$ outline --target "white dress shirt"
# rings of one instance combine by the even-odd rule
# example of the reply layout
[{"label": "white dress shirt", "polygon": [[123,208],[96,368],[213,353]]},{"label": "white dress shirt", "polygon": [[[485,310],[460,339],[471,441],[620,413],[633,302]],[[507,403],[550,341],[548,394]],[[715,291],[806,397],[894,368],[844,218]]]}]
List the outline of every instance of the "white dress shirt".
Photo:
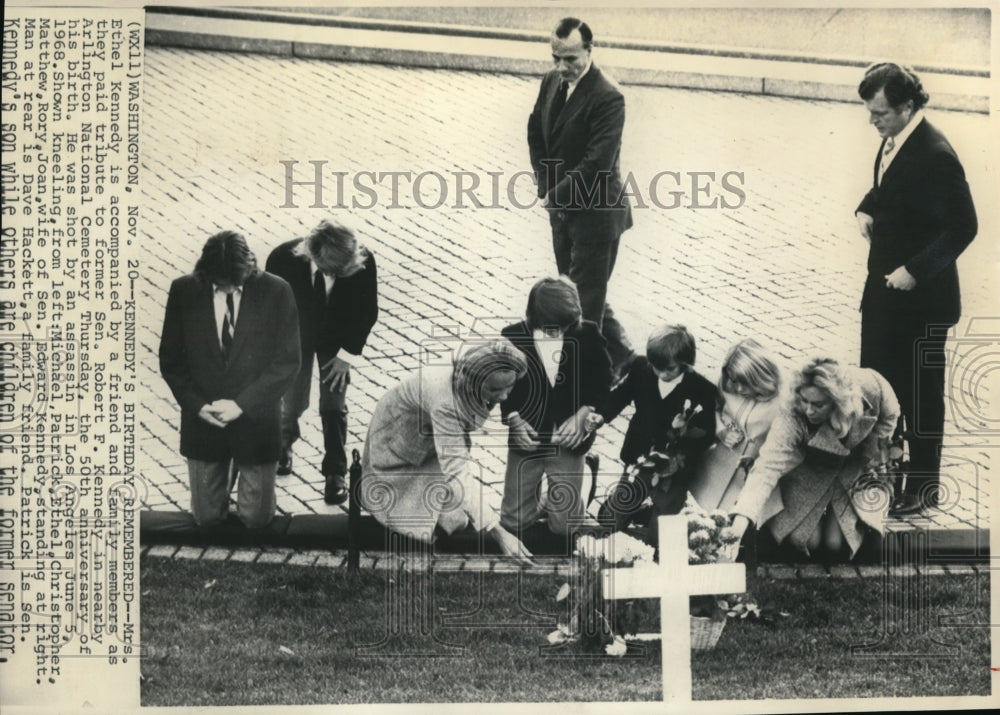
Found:
[{"label": "white dress shirt", "polygon": [[546,375],[551,386],[555,386],[560,366],[564,359],[563,354],[564,341],[563,337],[549,337],[542,329],[536,329],[532,332],[536,350],[546,371]]}]

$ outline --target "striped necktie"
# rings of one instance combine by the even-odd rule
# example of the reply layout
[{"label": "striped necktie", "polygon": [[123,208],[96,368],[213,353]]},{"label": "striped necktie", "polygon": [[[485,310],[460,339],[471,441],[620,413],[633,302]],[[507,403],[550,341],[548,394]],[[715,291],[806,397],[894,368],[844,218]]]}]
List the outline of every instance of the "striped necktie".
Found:
[{"label": "striped necktie", "polygon": [[226,313],[224,319],[222,334],[222,350],[224,357],[228,358],[233,342],[235,318],[234,319],[235,311],[233,293],[226,293]]}]

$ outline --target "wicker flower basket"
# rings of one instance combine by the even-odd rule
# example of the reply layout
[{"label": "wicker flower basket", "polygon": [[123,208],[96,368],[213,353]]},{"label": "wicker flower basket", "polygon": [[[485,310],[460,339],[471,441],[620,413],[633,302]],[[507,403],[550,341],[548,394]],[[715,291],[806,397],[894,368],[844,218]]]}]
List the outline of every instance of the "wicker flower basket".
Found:
[{"label": "wicker flower basket", "polygon": [[706,617],[690,616],[690,637],[692,650],[709,650],[714,648],[719,640],[726,624],[726,620],[716,620]]}]

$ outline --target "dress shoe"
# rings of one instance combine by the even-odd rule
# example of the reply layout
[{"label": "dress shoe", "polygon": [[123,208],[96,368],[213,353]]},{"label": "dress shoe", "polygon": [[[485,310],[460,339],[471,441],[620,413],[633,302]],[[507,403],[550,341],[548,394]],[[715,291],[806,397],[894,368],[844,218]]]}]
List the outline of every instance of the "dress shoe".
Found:
[{"label": "dress shoe", "polygon": [[939,495],[936,489],[934,489],[921,494],[920,499],[921,505],[924,510],[932,510],[939,507]]},{"label": "dress shoe", "polygon": [[293,463],[293,459],[289,450],[283,450],[279,459],[277,467],[276,474],[280,476],[286,476],[292,473]]},{"label": "dress shoe", "polygon": [[888,513],[890,517],[898,517],[911,515],[919,513],[923,506],[922,502],[916,495],[908,494],[901,494],[894,499],[890,506]]},{"label": "dress shoe", "polygon": [[331,505],[343,504],[348,498],[348,490],[345,484],[345,479],[343,475],[326,476],[324,495],[324,503]]}]

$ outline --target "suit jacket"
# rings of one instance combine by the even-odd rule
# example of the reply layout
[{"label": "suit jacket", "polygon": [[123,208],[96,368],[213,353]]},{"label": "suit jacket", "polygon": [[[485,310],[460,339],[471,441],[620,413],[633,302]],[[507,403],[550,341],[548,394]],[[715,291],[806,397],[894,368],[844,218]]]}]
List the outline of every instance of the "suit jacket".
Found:
[{"label": "suit jacket", "polygon": [[[563,340],[564,358],[559,367],[554,385],[550,384],[542,359],[537,350],[532,332],[525,321],[507,326],[501,331],[502,335],[524,354],[528,366],[526,374],[516,382],[507,399],[500,405],[504,420],[514,410],[534,428],[542,444],[548,444],[557,427],[584,406],[589,405],[597,408],[604,402],[611,382],[611,362],[606,347],[606,341],[594,322],[583,320],[579,326],[568,329]],[[574,454],[586,453],[593,441],[593,435],[575,449]]]},{"label": "suit jacket", "polygon": [[[213,301],[214,286],[193,274],[176,279],[170,288],[159,348],[160,370],[181,408],[181,452],[185,457],[206,461],[219,461],[233,457],[244,464],[260,464],[277,460],[280,453],[279,419],[281,398],[292,382],[299,368],[300,355],[297,313],[292,291],[285,281],[262,272],[247,279],[244,284],[229,360],[224,359],[219,339]],[[242,408],[243,415],[223,429],[213,426],[198,417],[201,407],[218,399],[232,399]]]},{"label": "suit jacket", "polygon": [[631,210],[623,189],[619,160],[625,117],[625,104],[623,95],[602,73],[594,64],[581,79],[553,124],[551,117],[552,104],[562,80],[556,70],[549,71],[543,79],[538,97],[528,122],[528,140],[531,164],[536,177],[538,196],[549,200],[549,205],[562,208],[572,213],[588,212],[587,223],[595,228],[595,236],[610,235],[604,228],[613,227],[613,238],[632,225]]},{"label": "suit jacket", "polygon": [[651,449],[664,450],[673,418],[682,411],[686,400],[690,400],[692,408],[700,404],[703,410],[689,421],[689,429],[697,427],[704,434],[685,440],[684,452],[689,462],[686,471],[693,468],[694,459],[708,448],[714,440],[716,431],[715,420],[717,387],[701,375],[692,371],[686,372],[677,386],[665,398],[661,398],[658,386],[659,380],[645,356],[637,356],[631,364],[626,378],[613,389],[600,410],[606,422],[612,420],[630,403],[635,403],[635,411],[625,435],[620,457],[625,464],[633,464]]},{"label": "suit jacket", "polygon": [[500,521],[498,515],[481,501],[481,466],[470,457],[471,440],[469,433],[482,427],[489,415],[485,406],[470,404],[455,393],[452,365],[434,365],[423,367],[387,392],[379,401],[372,415],[364,446],[362,504],[381,523],[393,530],[428,541],[436,524],[449,533],[470,523],[479,530],[490,529]]},{"label": "suit jacket", "polygon": [[[878,178],[880,151],[875,161],[873,186],[856,209],[873,217],[867,279],[862,300],[862,311],[879,310],[901,319],[910,317],[921,323],[955,324],[961,313],[959,283],[955,260],[973,239],[977,231],[977,217],[962,165],[945,137],[924,118],[903,144],[879,183]],[[918,282],[911,292],[887,288],[884,277],[903,264]]]},{"label": "suit jacket", "polygon": [[[890,500],[887,494],[882,500],[860,492],[852,494],[851,488],[872,459],[878,455],[880,442],[887,442],[893,433],[900,413],[899,403],[889,383],[876,370],[856,368],[851,376],[862,392],[863,411],[843,438],[839,438],[827,422],[810,436],[806,420],[787,409],[776,418],[733,510],[759,525],[771,519],[772,530],[779,541],[792,532],[800,529],[804,538],[811,533],[831,500],[843,532],[854,551],[861,543],[854,521],[858,518],[881,532]],[[780,487],[781,500],[774,499],[771,492]],[[771,508],[783,504],[783,508],[776,514]]]},{"label": "suit jacket", "polygon": [[342,349],[354,355],[360,355],[378,315],[377,278],[375,260],[372,254],[368,253],[363,269],[351,276],[336,279],[324,305],[319,301],[313,289],[313,281],[309,259],[293,252],[303,239],[293,239],[278,246],[270,254],[266,263],[267,271],[284,279],[291,286],[298,309],[300,337],[303,355],[320,354],[334,356]]}]

